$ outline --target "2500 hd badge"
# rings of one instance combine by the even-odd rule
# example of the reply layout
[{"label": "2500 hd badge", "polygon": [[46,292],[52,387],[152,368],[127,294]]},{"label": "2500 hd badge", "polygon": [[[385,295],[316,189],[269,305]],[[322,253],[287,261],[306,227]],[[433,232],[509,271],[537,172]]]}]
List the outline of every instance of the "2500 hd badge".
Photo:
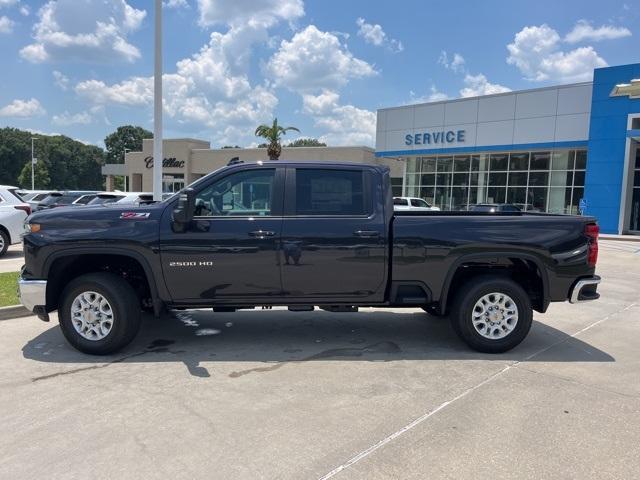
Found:
[{"label": "2500 hd badge", "polygon": [[169,261],[169,267],[206,267],[213,266],[213,261]]}]

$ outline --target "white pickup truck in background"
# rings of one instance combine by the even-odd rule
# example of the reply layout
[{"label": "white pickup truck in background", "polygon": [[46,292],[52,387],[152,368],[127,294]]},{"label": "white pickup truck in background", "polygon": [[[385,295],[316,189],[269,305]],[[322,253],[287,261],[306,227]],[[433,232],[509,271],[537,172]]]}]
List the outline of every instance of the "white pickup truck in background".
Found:
[{"label": "white pickup truck in background", "polygon": [[393,197],[394,211],[438,211],[441,209],[439,207],[433,206],[428,203],[424,200],[420,198],[414,197]]}]

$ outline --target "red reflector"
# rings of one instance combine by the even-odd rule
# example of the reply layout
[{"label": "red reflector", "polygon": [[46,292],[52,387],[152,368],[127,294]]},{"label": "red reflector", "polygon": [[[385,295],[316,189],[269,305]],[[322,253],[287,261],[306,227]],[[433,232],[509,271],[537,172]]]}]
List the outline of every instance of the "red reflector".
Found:
[{"label": "red reflector", "polygon": [[31,207],[27,205],[18,205],[14,206],[15,209],[25,211],[29,216],[31,213]]},{"label": "red reflector", "polygon": [[588,264],[591,266],[596,266],[597,261],[598,257],[598,246],[599,226],[596,224],[586,224],[584,233],[589,237],[588,258]]}]

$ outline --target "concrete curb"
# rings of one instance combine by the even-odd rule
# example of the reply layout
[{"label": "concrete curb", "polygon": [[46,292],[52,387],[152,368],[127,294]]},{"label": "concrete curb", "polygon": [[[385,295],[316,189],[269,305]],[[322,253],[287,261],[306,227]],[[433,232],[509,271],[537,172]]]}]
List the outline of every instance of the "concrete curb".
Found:
[{"label": "concrete curb", "polygon": [[616,235],[604,234],[600,234],[598,239],[604,240],[617,241],[621,241],[640,242],[640,236],[636,235]]},{"label": "concrete curb", "polygon": [[0,321],[29,316],[35,315],[31,311],[27,310],[23,305],[14,305],[12,306],[0,307]]}]

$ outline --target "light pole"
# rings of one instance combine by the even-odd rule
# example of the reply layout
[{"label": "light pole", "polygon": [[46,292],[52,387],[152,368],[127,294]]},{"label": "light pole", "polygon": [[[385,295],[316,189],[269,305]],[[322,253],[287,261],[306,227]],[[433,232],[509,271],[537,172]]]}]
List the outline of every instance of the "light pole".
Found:
[{"label": "light pole", "polygon": [[40,139],[37,137],[32,137],[31,140],[31,182],[32,190],[35,190],[35,167],[37,160],[34,155],[34,141]]},{"label": "light pole", "polygon": [[153,164],[153,199],[156,201],[162,201],[162,176],[163,156],[162,133],[162,27],[162,0],[155,0],[155,52],[154,75],[154,134],[153,155],[154,159]]},{"label": "light pole", "polygon": [[128,191],[127,186],[127,180],[128,176],[126,172],[126,156],[127,152],[129,152],[133,150],[126,148],[128,147],[124,147],[123,164],[124,166],[125,164],[124,186],[124,191],[126,192]]}]

